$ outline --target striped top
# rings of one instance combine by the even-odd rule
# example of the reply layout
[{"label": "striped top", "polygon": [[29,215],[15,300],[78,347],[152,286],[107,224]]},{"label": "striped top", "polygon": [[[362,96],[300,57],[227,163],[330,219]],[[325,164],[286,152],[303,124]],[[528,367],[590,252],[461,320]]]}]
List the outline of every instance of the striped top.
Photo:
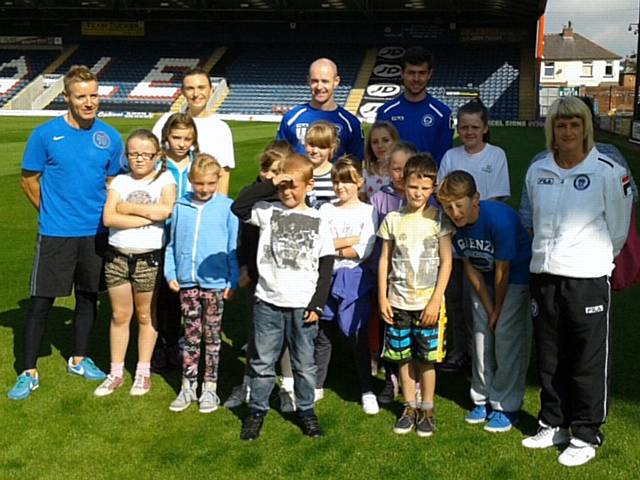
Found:
[{"label": "striped top", "polygon": [[308,195],[309,202],[310,206],[318,210],[323,204],[328,202],[334,204],[338,203],[338,199],[333,188],[333,183],[331,177],[331,169],[327,173],[319,175],[314,175],[314,188]]}]

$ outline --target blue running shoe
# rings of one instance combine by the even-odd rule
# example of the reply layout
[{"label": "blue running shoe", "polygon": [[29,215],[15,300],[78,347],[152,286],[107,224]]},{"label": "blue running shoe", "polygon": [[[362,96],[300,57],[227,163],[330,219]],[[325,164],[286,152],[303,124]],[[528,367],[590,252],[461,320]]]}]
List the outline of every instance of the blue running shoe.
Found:
[{"label": "blue running shoe", "polygon": [[484,426],[484,430],[490,432],[505,432],[510,430],[515,423],[517,423],[518,417],[516,412],[504,412],[496,410],[492,412],[488,418],[488,423]]},{"label": "blue running shoe", "polygon": [[487,411],[486,405],[477,405],[471,410],[469,412],[465,417],[465,422],[471,424],[477,424],[482,423],[486,421],[488,412]]},{"label": "blue running shoe", "polygon": [[27,372],[24,372],[18,376],[16,383],[13,387],[8,393],[8,398],[12,400],[22,400],[28,398],[33,390],[37,389],[39,385],[39,380],[37,376],[33,376]]},{"label": "blue running shoe", "polygon": [[77,375],[82,376],[88,380],[99,381],[106,379],[107,375],[95,365],[95,363],[88,357],[84,357],[82,361],[76,365],[73,364],[73,357],[70,357],[68,361],[68,372]]}]

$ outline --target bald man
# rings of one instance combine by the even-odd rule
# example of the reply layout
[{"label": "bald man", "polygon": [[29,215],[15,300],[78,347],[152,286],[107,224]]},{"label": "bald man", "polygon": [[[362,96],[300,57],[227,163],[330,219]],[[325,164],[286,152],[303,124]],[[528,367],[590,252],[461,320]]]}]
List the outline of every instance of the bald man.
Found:
[{"label": "bald man", "polygon": [[363,134],[360,122],[355,116],[337,104],[334,97],[334,93],[340,82],[336,64],[328,58],[321,58],[314,61],[309,67],[308,81],[311,92],[311,100],[307,103],[296,106],[284,115],[277,134],[277,139],[288,141],[297,153],[306,155],[304,148],[304,140],[308,127],[316,121],[324,120],[334,124],[338,132],[340,143],[335,155],[334,160],[345,154],[351,154],[362,160],[364,145]]}]

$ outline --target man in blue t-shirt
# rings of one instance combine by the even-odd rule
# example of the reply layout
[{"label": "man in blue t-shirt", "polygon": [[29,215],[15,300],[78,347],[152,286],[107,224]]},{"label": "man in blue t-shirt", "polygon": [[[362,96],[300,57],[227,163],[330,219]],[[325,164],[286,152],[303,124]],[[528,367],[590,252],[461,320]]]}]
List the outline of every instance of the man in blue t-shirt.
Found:
[{"label": "man in blue t-shirt", "polygon": [[275,139],[288,141],[297,153],[306,156],[305,147],[305,138],[308,127],[316,121],[325,120],[335,125],[339,136],[339,146],[335,153],[334,160],[345,154],[350,154],[362,160],[364,156],[364,139],[360,121],[352,114],[337,104],[334,98],[334,93],[340,82],[336,64],[328,58],[321,58],[314,61],[310,66],[308,79],[311,91],[311,100],[307,103],[294,107],[283,116],[283,117]]},{"label": "man in blue t-shirt", "polygon": [[442,102],[427,93],[427,87],[433,73],[433,66],[434,60],[432,54],[420,47],[411,47],[405,53],[402,60],[402,81],[404,88],[402,95],[383,104],[377,111],[377,121],[389,121],[395,125],[402,140],[413,143],[420,152],[430,152],[438,166],[446,151],[452,147],[453,133],[453,125],[450,108]]},{"label": "man in blue t-shirt", "polygon": [[471,398],[474,405],[465,418],[466,423],[477,424],[486,423],[484,429],[491,432],[506,432],[517,422],[525,391],[525,383],[530,351],[531,323],[529,316],[529,265],[531,258],[531,239],[522,224],[516,211],[504,203],[493,201],[480,201],[473,175],[457,169],[445,177],[439,186],[438,199],[458,230],[453,239],[454,247],[464,259],[464,268],[472,288],[473,340]]},{"label": "man in blue t-shirt", "polygon": [[108,182],[120,171],[123,148],[121,137],[117,131],[97,118],[99,102],[97,77],[85,66],[72,66],[64,79],[64,98],[68,105],[68,112],[37,127],[28,140],[23,157],[21,183],[26,196],[38,212],[38,236],[30,286],[31,297],[25,325],[24,370],[8,394],[10,400],[26,399],[39,385],[36,362],[48,315],[56,297],[75,294],[74,337],[72,353],[67,366],[69,372],[91,380],[103,380],[106,376],[86,354],[91,331],[96,315],[97,296],[100,286],[103,253],[107,243],[107,232],[102,222],[102,214]]}]

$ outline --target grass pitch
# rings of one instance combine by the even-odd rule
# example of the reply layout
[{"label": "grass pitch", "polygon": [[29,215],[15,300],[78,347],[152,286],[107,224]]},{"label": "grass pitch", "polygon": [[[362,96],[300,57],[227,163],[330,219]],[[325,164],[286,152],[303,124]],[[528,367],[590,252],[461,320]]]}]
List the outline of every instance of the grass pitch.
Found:
[{"label": "grass pitch", "polygon": [[[362,413],[350,356],[344,346],[336,345],[326,396],[316,407],[327,437],[314,441],[303,436],[292,418],[273,410],[266,419],[262,437],[256,443],[241,443],[238,437],[244,408],[233,411],[222,409],[204,416],[194,407],[177,414],[167,410],[179,387],[179,375],[153,376],[153,389],[144,398],[131,398],[127,392],[136,358],[135,327],[128,356],[125,388],[108,398],[93,397],[94,384],[65,374],[65,359],[71,352],[73,298],[58,298],[52,311],[39,362],[41,386],[27,401],[11,402],[5,397],[21,367],[23,324],[28,296],[28,284],[36,232],[36,214],[19,189],[20,162],[25,142],[31,130],[45,120],[36,118],[0,118],[0,357],[0,414],[3,422],[0,438],[0,478],[96,478],[219,478],[232,479],[299,478],[399,479],[426,478],[486,479],[539,478],[638,478],[640,467],[640,384],[637,380],[634,354],[640,340],[635,323],[640,304],[637,287],[615,296],[613,314],[613,382],[610,418],[604,429],[607,440],[592,463],[572,471],[556,463],[557,450],[529,451],[519,445],[523,435],[535,432],[538,397],[534,366],[530,367],[529,382],[520,425],[506,434],[488,434],[481,427],[464,424],[463,418],[470,404],[467,379],[459,375],[439,374],[436,404],[438,432],[429,439],[392,434],[391,427],[401,407],[396,405],[371,418]],[[225,338],[221,358],[219,392],[223,401],[241,378],[244,360],[239,350],[245,339],[248,321],[246,298],[242,292],[227,305],[223,327]],[[256,176],[258,152],[275,136],[275,124],[231,122],[235,141],[237,168],[232,173],[231,196]],[[544,146],[542,130],[529,128],[492,128],[493,142],[506,150],[509,161],[514,206],[518,203],[523,175],[529,159]],[[108,328],[110,308],[106,294],[100,297],[99,318],[94,333],[91,354],[102,368],[109,369]],[[124,134],[137,127],[152,126],[152,120],[107,120]],[[639,153],[626,147],[626,143],[608,138],[602,141],[617,141],[631,166],[635,168]]]}]

